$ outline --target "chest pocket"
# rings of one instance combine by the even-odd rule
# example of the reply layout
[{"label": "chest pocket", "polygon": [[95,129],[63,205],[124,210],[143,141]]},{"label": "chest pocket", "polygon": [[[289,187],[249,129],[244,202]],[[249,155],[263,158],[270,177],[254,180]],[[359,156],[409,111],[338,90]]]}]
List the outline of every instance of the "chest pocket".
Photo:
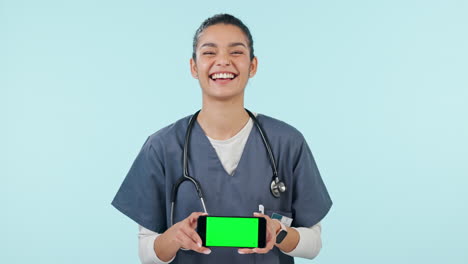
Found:
[{"label": "chest pocket", "polygon": [[276,198],[271,195],[271,193],[268,193],[262,197],[262,203],[265,209],[265,214],[267,214],[270,218],[272,215],[272,213],[276,213],[285,216],[292,218],[292,203],[290,197],[286,194],[282,194],[281,198]]},{"label": "chest pocket", "polygon": [[271,219],[274,213],[279,215],[288,217],[293,219],[292,214],[292,212],[288,211],[278,210],[274,210],[267,208],[265,208],[265,215],[268,215]]}]

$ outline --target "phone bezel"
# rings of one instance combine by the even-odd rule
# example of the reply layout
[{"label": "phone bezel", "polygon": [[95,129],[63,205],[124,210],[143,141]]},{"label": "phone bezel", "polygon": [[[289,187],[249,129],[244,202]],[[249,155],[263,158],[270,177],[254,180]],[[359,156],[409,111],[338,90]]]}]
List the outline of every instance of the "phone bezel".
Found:
[{"label": "phone bezel", "polygon": [[[258,224],[258,235],[257,242],[258,248],[264,248],[266,245],[266,219],[263,217],[249,217],[227,216],[209,216],[203,215],[205,216],[200,216],[198,219],[197,228],[197,232],[202,240],[202,244],[205,248],[206,246],[206,219],[207,217],[240,218],[255,218],[259,219]],[[233,247],[235,246],[208,246],[211,247]],[[236,248],[252,248],[254,247],[234,247]]]}]

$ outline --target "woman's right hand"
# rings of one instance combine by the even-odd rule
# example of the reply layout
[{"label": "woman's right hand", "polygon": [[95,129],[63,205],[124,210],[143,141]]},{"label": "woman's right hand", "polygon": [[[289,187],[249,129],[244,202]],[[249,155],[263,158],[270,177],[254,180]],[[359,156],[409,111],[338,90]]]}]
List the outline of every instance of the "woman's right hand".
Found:
[{"label": "woman's right hand", "polygon": [[172,259],[176,254],[178,250],[182,248],[195,251],[200,253],[207,254],[211,253],[211,249],[202,246],[202,241],[199,235],[195,230],[197,226],[197,221],[199,216],[208,214],[200,212],[195,212],[183,220],[175,224],[164,232],[164,233],[157,237],[154,243],[154,249],[159,259],[163,261],[168,261]]}]

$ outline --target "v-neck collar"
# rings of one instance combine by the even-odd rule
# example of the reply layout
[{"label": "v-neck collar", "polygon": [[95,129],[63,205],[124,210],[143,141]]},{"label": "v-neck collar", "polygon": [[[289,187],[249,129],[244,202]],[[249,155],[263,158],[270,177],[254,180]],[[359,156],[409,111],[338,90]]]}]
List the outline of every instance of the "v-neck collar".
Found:
[{"label": "v-neck collar", "polygon": [[[201,135],[202,140],[205,145],[207,145],[208,149],[210,149],[211,155],[214,155],[216,160],[217,160],[218,166],[220,166],[225,175],[231,177],[235,176],[238,171],[238,170],[242,165],[249,147],[252,144],[249,144],[251,140],[253,132],[256,128],[254,123],[251,130],[252,131],[250,131],[239,161],[238,164],[234,170],[232,174],[232,175],[227,172],[222,163],[216,151],[206,135],[204,131],[200,125],[197,120],[195,120],[194,129],[198,130],[198,131]],[[254,122],[253,119],[252,122]]]}]

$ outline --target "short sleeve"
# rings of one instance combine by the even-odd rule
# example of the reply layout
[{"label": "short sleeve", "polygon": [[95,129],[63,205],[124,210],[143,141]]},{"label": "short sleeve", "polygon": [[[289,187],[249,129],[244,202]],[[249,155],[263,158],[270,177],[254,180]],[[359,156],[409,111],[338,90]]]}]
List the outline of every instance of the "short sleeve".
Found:
[{"label": "short sleeve", "polygon": [[322,179],[311,151],[303,136],[301,136],[298,146],[298,154],[294,162],[293,173],[294,189],[292,207],[294,218],[293,225],[296,227],[307,227],[315,225],[324,218],[332,206],[332,202],[326,187]]},{"label": "short sleeve", "polygon": [[155,232],[162,233],[167,229],[166,220],[165,200],[164,187],[165,181],[163,164],[158,156],[158,152],[152,144],[152,139],[150,136],[144,144],[132,165],[130,169],[113,200],[112,205],[117,209],[140,225]]}]

